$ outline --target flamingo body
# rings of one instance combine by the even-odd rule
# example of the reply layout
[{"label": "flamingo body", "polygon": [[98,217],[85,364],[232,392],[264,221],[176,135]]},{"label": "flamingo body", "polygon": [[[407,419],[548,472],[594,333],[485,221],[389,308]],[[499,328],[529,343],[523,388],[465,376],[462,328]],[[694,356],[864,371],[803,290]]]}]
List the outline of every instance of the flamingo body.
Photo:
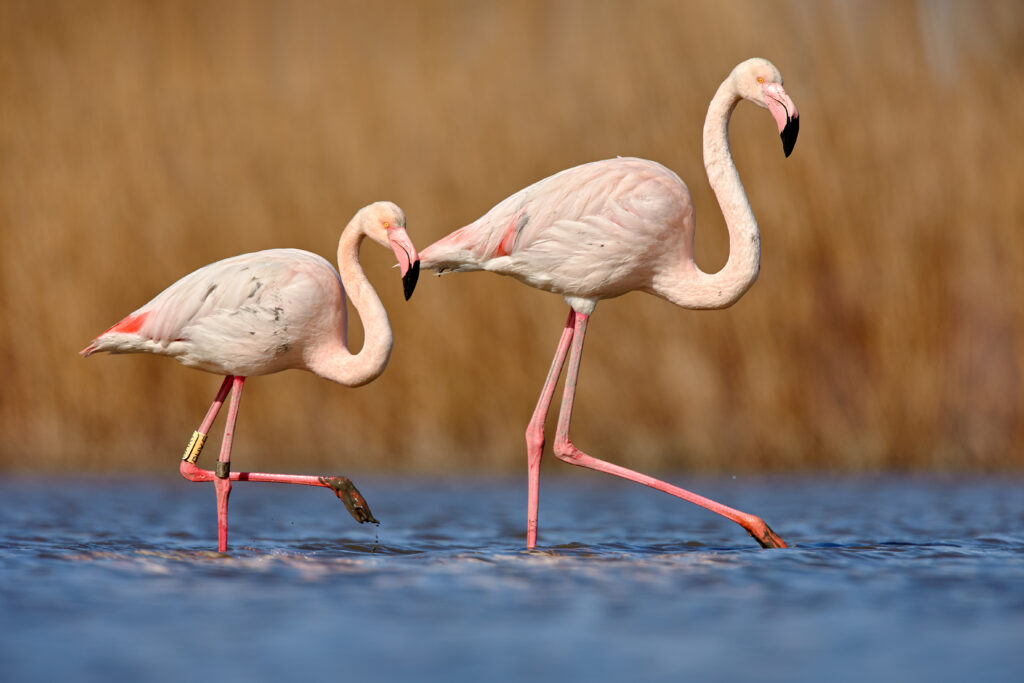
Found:
[{"label": "flamingo body", "polygon": [[335,268],[322,256],[296,249],[273,249],[231,257],[203,267],[183,277],[100,336],[83,352],[146,353],[170,356],[187,366],[221,375],[258,376],[295,368],[305,368],[304,354],[325,344],[344,343],[346,335],[345,292]]},{"label": "flamingo body", "polygon": [[567,361],[568,367],[554,444],[555,455],[564,461],[637,482],[702,506],[741,525],[764,547],[783,547],[787,545],[761,519],[648,476],[588,455],[571,443],[569,429],[587,323],[599,300],[634,291],[649,292],[685,308],[725,308],[739,299],[757,279],[760,260],[760,233],[729,150],[728,123],[736,104],[744,99],[769,110],[778,127],[786,157],[792,151],[798,132],[798,111],[782,86],[781,74],[769,61],[755,58],[741,63],[727,76],[710,102],[703,132],[704,163],[730,233],[730,254],[726,265],[716,273],[704,273],[694,261],[695,214],[689,190],[676,174],[656,162],[632,158],[618,158],[590,163],[559,172],[507,197],[479,219],[432,244],[421,253],[422,266],[443,273],[481,269],[511,276],[531,286],[562,295],[571,308],[538,402],[526,432],[528,463],[527,548],[535,547],[537,535],[540,463],[545,442],[544,427],[556,384]]},{"label": "flamingo body", "polygon": [[[338,271],[322,257],[299,249],[273,249],[231,257],[203,267],[188,274],[97,337],[80,353],[86,357],[98,352],[123,353],[147,353],[170,356],[190,367],[225,376],[221,388],[186,450],[181,466],[182,475],[193,481],[215,481],[218,507],[218,548],[227,550],[227,504],[232,481],[258,481],[322,486],[334,489],[358,521],[375,521],[358,492],[343,478],[230,471],[231,444],[245,378],[292,369],[306,369],[320,376],[348,386],[360,386],[380,376],[389,361],[393,340],[387,314],[359,264],[358,251],[365,236],[395,252],[407,300],[413,291],[419,271],[418,255],[406,231],[404,212],[391,202],[377,202],[361,209],[343,231],[338,245]],[[231,400],[216,473],[198,468],[195,464],[210,428],[230,390]],[[365,337],[362,349],[355,355],[347,349],[346,287],[363,322]]]},{"label": "flamingo body", "polygon": [[421,254],[422,266],[444,272],[485,270],[511,276],[533,287],[575,298],[594,300],[616,297],[635,290],[654,292],[655,274],[692,260],[694,210],[688,188],[674,172],[657,162],[635,158],[617,158],[588,163],[556,173],[517,192],[496,205],[481,218],[427,247]]}]

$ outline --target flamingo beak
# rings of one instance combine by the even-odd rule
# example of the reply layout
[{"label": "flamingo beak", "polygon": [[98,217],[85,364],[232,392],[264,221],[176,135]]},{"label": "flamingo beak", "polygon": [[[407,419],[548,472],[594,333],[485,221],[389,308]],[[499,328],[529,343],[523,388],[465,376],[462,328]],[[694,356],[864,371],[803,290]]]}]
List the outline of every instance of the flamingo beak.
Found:
[{"label": "flamingo beak", "polygon": [[776,83],[762,85],[765,104],[775,120],[777,124],[783,146],[785,156],[789,157],[795,145],[799,130],[799,114],[796,106],[780,84]]},{"label": "flamingo beak", "polygon": [[418,259],[413,262],[411,269],[402,277],[403,281],[403,290],[405,299],[409,300],[414,290],[417,283],[420,269],[420,263]]},{"label": "flamingo beak", "polygon": [[799,130],[799,118],[796,116],[789,120],[780,133],[780,136],[783,144],[784,154],[788,159],[795,145]]},{"label": "flamingo beak", "polygon": [[395,254],[402,277],[404,297],[408,301],[414,290],[419,276],[420,264],[419,257],[416,249],[404,228],[396,226],[388,229],[388,240],[391,248]]}]

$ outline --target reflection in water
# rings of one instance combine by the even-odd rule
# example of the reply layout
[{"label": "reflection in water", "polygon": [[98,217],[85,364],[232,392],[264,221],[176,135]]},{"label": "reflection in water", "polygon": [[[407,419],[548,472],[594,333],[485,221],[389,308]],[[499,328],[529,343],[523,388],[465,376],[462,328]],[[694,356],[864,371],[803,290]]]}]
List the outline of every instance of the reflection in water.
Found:
[{"label": "reflection in water", "polygon": [[519,479],[419,481],[364,478],[358,482],[382,525],[357,526],[332,496],[274,486],[238,486],[232,495],[232,553],[217,554],[213,488],[164,479],[126,482],[8,480],[0,483],[0,679],[37,680],[66,676],[75,680],[178,680],[199,676],[255,679],[365,677],[375,680],[667,679],[860,680],[866,677],[907,680],[1009,680],[1024,664],[1024,501],[1019,480],[903,478],[707,480],[693,488],[764,516],[794,547],[788,550],[761,551],[738,527],[711,514],[641,487],[577,476],[548,479],[542,494],[540,549],[524,551],[525,488]]}]

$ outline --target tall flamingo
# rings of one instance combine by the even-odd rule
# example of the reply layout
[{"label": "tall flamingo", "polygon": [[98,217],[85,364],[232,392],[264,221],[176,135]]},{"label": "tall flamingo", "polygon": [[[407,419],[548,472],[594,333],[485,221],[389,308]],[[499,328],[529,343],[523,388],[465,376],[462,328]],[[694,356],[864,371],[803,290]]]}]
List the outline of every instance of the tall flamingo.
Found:
[{"label": "tall flamingo", "polygon": [[703,131],[704,159],[709,181],[719,201],[729,231],[730,253],[726,265],[714,275],[700,271],[693,257],[695,217],[691,194],[676,174],[656,162],[632,158],[618,158],[581,165],[550,176],[506,198],[477,220],[427,247],[421,254],[422,267],[441,273],[480,270],[509,275],[533,287],[563,295],[571,309],[535,410],[527,428],[528,478],[527,548],[536,546],[539,497],[539,468],[545,442],[544,425],[556,385],[568,353],[569,365],[554,443],[554,454],[566,462],[629,479],[702,506],[741,525],[763,548],[787,546],[761,519],[632,470],[594,458],[578,449],[568,437],[586,325],[598,301],[636,290],[653,294],[685,308],[714,309],[730,306],[746,292],[758,276],[760,249],[758,228],[729,150],[728,125],[734,107],[742,98],[768,110],[775,120],[788,158],[796,141],[799,121],[797,109],[784,90],[780,73],[768,60],[754,58],[740,63],[727,77],[711,100]]},{"label": "tall flamingo", "polygon": [[[190,481],[214,481],[217,495],[219,552],[227,551],[227,510],[232,481],[257,481],[322,486],[334,489],[358,522],[376,522],[359,492],[344,477],[235,472],[230,469],[231,445],[245,377],[269,374],[292,368],[304,369],[341,384],[356,387],[376,379],[387,366],[394,340],[385,308],[360,266],[359,249],[364,236],[395,251],[407,300],[412,295],[419,274],[418,254],[406,231],[405,213],[392,202],[377,202],[359,210],[342,233],[338,245],[338,272],[321,256],[299,249],[273,249],[227,258],[190,273],[99,336],[79,353],[86,357],[96,352],[149,353],[174,357],[184,365],[226,376],[215,399],[187,447],[179,470]],[[200,469],[195,464],[209,431],[230,389],[231,399],[216,472]],[[346,290],[362,321],[366,339],[356,355],[347,348]]]}]

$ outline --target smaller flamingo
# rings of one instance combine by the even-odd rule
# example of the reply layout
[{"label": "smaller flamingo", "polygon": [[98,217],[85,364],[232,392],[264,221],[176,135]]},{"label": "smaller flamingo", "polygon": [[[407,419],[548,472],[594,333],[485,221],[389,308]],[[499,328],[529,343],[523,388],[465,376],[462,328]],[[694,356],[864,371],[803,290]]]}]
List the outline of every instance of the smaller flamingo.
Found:
[{"label": "smaller flamingo", "polygon": [[[359,522],[376,522],[359,492],[345,477],[236,472],[230,470],[230,452],[245,377],[270,374],[289,369],[303,369],[346,386],[358,387],[377,378],[387,366],[394,341],[386,311],[359,264],[359,249],[364,236],[393,250],[397,258],[407,301],[416,286],[420,258],[407,232],[404,212],[392,202],[377,202],[359,210],[342,233],[338,245],[338,272],[321,256],[299,249],[273,249],[227,258],[190,273],[100,335],[80,353],[85,357],[97,352],[124,353],[150,353],[174,357],[183,365],[226,376],[212,404],[185,451],[180,469],[183,476],[192,481],[214,481],[217,496],[219,552],[227,551],[227,510],[232,481],[256,481],[323,486],[333,489]],[[210,428],[230,390],[231,398],[216,473],[195,466]],[[347,348],[347,291],[366,331],[364,344],[356,355]]]}]

